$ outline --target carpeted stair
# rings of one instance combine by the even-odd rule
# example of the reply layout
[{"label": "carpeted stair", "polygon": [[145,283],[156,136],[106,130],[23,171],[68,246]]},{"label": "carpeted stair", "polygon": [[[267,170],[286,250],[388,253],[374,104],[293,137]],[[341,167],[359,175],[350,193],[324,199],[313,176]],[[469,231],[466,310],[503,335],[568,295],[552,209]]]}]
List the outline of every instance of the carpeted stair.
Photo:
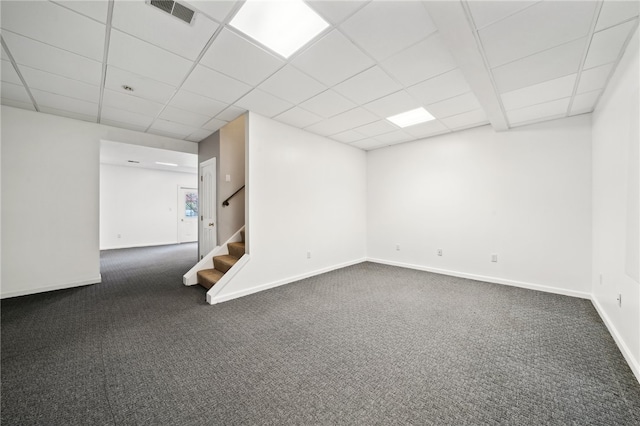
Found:
[{"label": "carpeted stair", "polygon": [[229,254],[226,255],[214,256],[213,259],[214,268],[201,270],[197,272],[198,284],[207,289],[209,289],[219,281],[222,277],[245,253],[245,245],[244,238],[245,236],[244,231],[241,231],[242,241],[229,243],[227,245]]}]

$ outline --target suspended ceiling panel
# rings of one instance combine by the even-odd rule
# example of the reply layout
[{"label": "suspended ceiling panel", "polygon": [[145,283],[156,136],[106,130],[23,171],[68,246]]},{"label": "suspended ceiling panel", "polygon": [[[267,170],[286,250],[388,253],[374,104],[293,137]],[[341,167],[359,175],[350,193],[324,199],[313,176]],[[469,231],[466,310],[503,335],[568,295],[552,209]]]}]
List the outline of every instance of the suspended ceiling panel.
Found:
[{"label": "suspended ceiling panel", "polygon": [[[190,25],[140,0],[90,1],[10,1],[0,1],[2,45],[2,104],[197,142],[248,110],[366,150],[486,124],[502,129],[593,111],[638,23],[638,1],[472,1],[430,2],[408,1],[339,1],[307,0],[307,4],[330,24],[328,28],[287,59],[251,40],[228,24],[243,4],[237,1],[179,1],[195,11]],[[428,110],[436,120],[401,129],[385,118],[420,106]]]}]

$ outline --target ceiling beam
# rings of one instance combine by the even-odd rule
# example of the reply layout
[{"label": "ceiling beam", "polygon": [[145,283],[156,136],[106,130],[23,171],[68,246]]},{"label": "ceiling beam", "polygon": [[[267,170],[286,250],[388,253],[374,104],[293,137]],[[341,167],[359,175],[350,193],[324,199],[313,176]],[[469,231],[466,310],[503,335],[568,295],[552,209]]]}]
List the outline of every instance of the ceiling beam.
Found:
[{"label": "ceiling beam", "polygon": [[470,22],[462,1],[425,1],[424,4],[428,12],[439,31],[443,43],[447,46],[457,63],[460,69],[484,110],[488,119],[495,130],[500,131],[508,130],[509,127],[503,107],[485,58],[475,29]]}]

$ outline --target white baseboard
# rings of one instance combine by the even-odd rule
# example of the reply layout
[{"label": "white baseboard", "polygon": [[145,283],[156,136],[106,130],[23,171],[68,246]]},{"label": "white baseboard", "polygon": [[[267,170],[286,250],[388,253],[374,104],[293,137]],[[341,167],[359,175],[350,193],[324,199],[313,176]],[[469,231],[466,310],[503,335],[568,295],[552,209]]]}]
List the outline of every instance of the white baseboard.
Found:
[{"label": "white baseboard", "polygon": [[[148,243],[123,245],[117,246],[101,247],[100,250],[109,250],[129,248],[150,247],[155,246],[172,245],[181,244],[176,241],[170,241],[170,242]],[[189,242],[185,242],[183,243],[187,243]]]},{"label": "white baseboard", "polygon": [[640,360],[634,358],[632,353],[618,332],[616,328],[604,309],[595,297],[592,297],[591,300],[599,315],[609,331],[632,371],[639,383],[640,383]]},{"label": "white baseboard", "polygon": [[371,262],[430,272],[446,275],[493,283],[506,285],[557,294],[586,299],[591,299],[590,293],[571,290],[539,284],[512,280],[495,277],[473,274],[449,270],[435,268],[419,265],[410,264],[374,258],[367,258],[366,260]]},{"label": "white baseboard", "polygon": [[0,299],[15,297],[51,291],[72,288],[101,283],[101,275],[99,274],[96,278],[84,280],[68,283],[48,286],[30,289],[20,290],[4,293],[0,294]]},{"label": "white baseboard", "polygon": [[299,275],[260,285],[228,294],[213,297],[209,300],[207,300],[209,304],[215,304],[220,303],[245,296],[255,293],[287,284],[307,278],[360,263],[365,262],[366,258],[362,258],[351,261],[316,270]]}]

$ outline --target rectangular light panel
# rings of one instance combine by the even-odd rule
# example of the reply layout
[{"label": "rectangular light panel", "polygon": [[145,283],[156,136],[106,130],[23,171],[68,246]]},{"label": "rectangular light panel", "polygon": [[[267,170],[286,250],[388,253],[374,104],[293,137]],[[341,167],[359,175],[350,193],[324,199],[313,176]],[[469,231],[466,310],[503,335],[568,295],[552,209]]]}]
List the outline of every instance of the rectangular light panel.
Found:
[{"label": "rectangular light panel", "polygon": [[287,59],[290,56],[330,25],[326,22],[301,0],[272,1],[266,0],[247,0],[229,24]]},{"label": "rectangular light panel", "polygon": [[392,116],[386,119],[390,121],[394,124],[402,128],[433,120],[436,119],[425,109],[421,107],[416,109]]}]

